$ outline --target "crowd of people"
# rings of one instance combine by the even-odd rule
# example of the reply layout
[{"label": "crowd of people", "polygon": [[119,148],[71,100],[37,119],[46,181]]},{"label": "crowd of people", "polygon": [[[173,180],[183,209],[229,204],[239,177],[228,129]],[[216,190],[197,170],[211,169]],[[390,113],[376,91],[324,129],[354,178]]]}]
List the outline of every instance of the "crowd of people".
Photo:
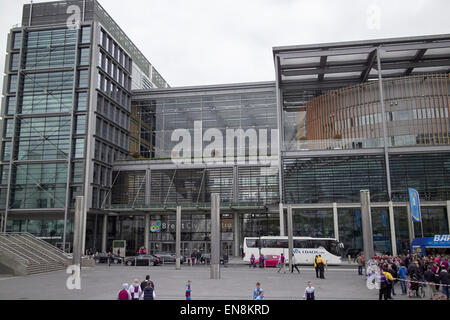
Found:
[{"label": "crowd of people", "polygon": [[396,284],[400,285],[402,295],[408,295],[408,297],[421,297],[420,292],[423,292],[428,299],[435,300],[448,300],[450,281],[448,273],[450,256],[437,254],[435,255],[424,256],[416,254],[408,254],[397,256],[375,256],[367,262],[362,254],[355,259],[358,265],[358,273],[362,276],[362,268],[366,265],[366,277],[373,276],[375,270],[374,266],[379,268],[378,278],[376,280],[379,284],[379,299],[390,300],[396,295]]},{"label": "crowd of people", "polygon": [[147,275],[145,279],[140,283],[138,279],[134,279],[130,285],[127,283],[123,283],[122,287],[117,296],[117,300],[155,300],[156,296],[155,291],[155,286],[154,282],[150,279],[150,275]]}]

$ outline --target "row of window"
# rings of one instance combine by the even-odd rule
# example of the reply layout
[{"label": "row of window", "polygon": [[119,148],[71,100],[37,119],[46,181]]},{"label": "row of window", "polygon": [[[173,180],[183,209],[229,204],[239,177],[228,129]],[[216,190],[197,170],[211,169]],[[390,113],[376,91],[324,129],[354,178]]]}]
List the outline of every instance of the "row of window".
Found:
[{"label": "row of window", "polygon": [[128,159],[128,154],[120,150],[100,141],[96,139],[95,144],[94,159],[110,164],[116,161]]},{"label": "row of window", "polygon": [[101,91],[112,99],[119,104],[123,106],[129,111],[129,106],[131,102],[131,97],[126,91],[122,89],[116,84],[107,77],[100,72],[98,76],[97,89]]},{"label": "row of window", "polygon": [[115,104],[106,98],[99,94],[98,93],[97,104],[97,112],[101,114],[101,115],[122,128],[126,130],[130,130],[130,116],[123,111]]},{"label": "row of window", "polygon": [[131,78],[125,70],[118,64],[113,61],[108,55],[101,51],[99,53],[99,65],[105,73],[106,73],[119,84],[130,92],[131,88]]},{"label": "row of window", "polygon": [[96,135],[106,140],[115,145],[119,146],[124,149],[128,150],[129,144],[129,138],[127,133],[111,123],[105,120],[103,120],[99,117],[97,117],[96,122]]},{"label": "row of window", "polygon": [[132,72],[132,60],[126,53],[107,33],[104,29],[101,30],[100,41],[100,45],[122,66],[130,73]]}]

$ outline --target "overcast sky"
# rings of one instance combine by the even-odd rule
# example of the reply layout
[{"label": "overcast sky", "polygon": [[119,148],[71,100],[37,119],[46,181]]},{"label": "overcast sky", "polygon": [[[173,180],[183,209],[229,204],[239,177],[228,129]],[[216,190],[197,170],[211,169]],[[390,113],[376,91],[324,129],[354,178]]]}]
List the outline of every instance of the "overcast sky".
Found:
[{"label": "overcast sky", "polygon": [[[99,0],[102,5],[167,81],[172,86],[182,86],[242,82],[274,80],[274,70],[272,57],[272,47],[279,46],[409,36],[450,33],[450,1],[446,0],[321,0],[302,1],[297,0],[126,0]],[[7,35],[10,28],[21,21],[22,5],[30,2],[22,0],[0,0],[0,46],[2,53],[0,60],[0,70],[4,70],[4,57]],[[379,20],[376,18],[378,9],[380,13]]]}]

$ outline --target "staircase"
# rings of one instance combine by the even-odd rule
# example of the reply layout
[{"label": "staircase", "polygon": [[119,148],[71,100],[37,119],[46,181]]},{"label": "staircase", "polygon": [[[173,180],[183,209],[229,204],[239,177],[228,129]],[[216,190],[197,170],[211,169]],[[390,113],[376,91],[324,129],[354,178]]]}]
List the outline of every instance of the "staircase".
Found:
[{"label": "staircase", "polygon": [[39,239],[28,233],[0,233],[0,264],[13,271],[14,275],[22,276],[53,271],[64,270],[71,262],[67,255],[60,249],[51,245],[44,241]]}]

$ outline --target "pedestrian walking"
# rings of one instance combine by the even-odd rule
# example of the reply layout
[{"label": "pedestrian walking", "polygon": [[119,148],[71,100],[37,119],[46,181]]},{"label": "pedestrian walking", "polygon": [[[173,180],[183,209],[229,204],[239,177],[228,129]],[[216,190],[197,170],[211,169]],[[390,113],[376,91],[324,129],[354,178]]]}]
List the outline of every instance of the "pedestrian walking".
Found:
[{"label": "pedestrian walking", "polygon": [[260,267],[260,268],[264,268],[265,264],[265,261],[264,256],[265,255],[261,254],[259,259]]},{"label": "pedestrian walking", "polygon": [[319,270],[320,278],[321,279],[325,279],[324,272],[325,266],[326,264],[324,260],[321,256],[322,255],[318,255],[317,260],[317,265]]},{"label": "pedestrian walking", "polygon": [[132,284],[131,284],[129,288],[129,292],[131,297],[131,300],[138,300],[140,299],[143,292],[139,283],[139,281],[138,279],[134,279]]},{"label": "pedestrian walking", "polygon": [[424,274],[425,281],[427,282],[427,286],[429,294],[430,300],[433,300],[434,294],[437,293],[436,287],[435,284],[433,284],[435,281],[435,276],[431,269],[431,266],[428,266],[428,267]]},{"label": "pedestrian walking", "polygon": [[192,266],[193,265],[194,265],[196,261],[196,255],[194,251],[193,251],[191,255]]},{"label": "pedestrian walking", "polygon": [[254,291],[253,292],[252,296],[252,300],[256,300],[259,296],[261,291],[262,291],[264,290],[260,287],[260,283],[258,281],[256,284],[256,287]]},{"label": "pedestrian walking", "polygon": [[398,276],[400,280],[400,285],[402,290],[402,294],[405,295],[407,294],[407,287],[406,283],[407,271],[405,264],[402,262],[401,261],[400,267],[398,271]]},{"label": "pedestrian walking", "polygon": [[358,256],[355,260],[356,264],[357,262],[358,268],[358,275],[363,275],[363,268],[365,264],[365,260],[363,255],[358,255]]},{"label": "pedestrian walking", "polygon": [[146,287],[148,283],[150,280],[150,275],[146,275],[146,276],[145,280],[141,282],[141,290],[143,291]]},{"label": "pedestrian walking", "polygon": [[255,268],[256,267],[255,262],[256,258],[255,260],[255,257],[253,253],[250,258],[250,266],[248,267],[253,268]]},{"label": "pedestrian walking", "polygon": [[379,278],[378,281],[380,285],[380,288],[378,292],[378,300],[387,300],[388,298],[388,280],[385,275],[384,272],[380,272]]},{"label": "pedestrian walking", "polygon": [[185,286],[185,294],[186,300],[192,300],[191,293],[192,291],[191,286],[191,282],[192,281],[188,280]]},{"label": "pedestrian walking", "polygon": [[316,277],[318,280],[319,276],[319,268],[317,263],[318,255],[316,255],[314,259],[314,266],[316,273]]},{"label": "pedestrian walking", "polygon": [[315,300],[315,289],[316,288],[312,287],[312,283],[313,282],[309,281],[307,282],[307,286],[304,293],[304,299],[307,300]]},{"label": "pedestrian walking", "polygon": [[119,291],[118,296],[118,300],[131,300],[131,296],[128,289],[128,284],[126,283],[125,282],[122,286],[122,290]]},{"label": "pedestrian walking", "polygon": [[144,289],[143,296],[143,300],[155,300],[155,296],[156,298],[154,287],[152,282],[150,281],[148,281],[146,286]]},{"label": "pedestrian walking", "polygon": [[449,289],[450,281],[448,272],[447,268],[446,268],[443,266],[441,271],[439,275],[439,279],[442,286],[442,292],[449,300]]},{"label": "pedestrian walking", "polygon": [[300,275],[300,271],[297,266],[297,262],[294,254],[293,252],[291,260],[292,265],[291,269],[291,273],[293,273],[294,267],[298,272]]},{"label": "pedestrian walking", "polygon": [[255,300],[265,300],[264,293],[264,292],[262,289],[259,295]]},{"label": "pedestrian walking", "polygon": [[282,252],[278,260],[278,262],[279,268],[277,272],[279,273],[281,269],[283,269],[283,273],[286,273],[285,266],[285,258],[283,253]]},{"label": "pedestrian walking", "polygon": [[109,250],[108,255],[108,265],[110,268],[112,257],[111,250],[110,252]]}]

